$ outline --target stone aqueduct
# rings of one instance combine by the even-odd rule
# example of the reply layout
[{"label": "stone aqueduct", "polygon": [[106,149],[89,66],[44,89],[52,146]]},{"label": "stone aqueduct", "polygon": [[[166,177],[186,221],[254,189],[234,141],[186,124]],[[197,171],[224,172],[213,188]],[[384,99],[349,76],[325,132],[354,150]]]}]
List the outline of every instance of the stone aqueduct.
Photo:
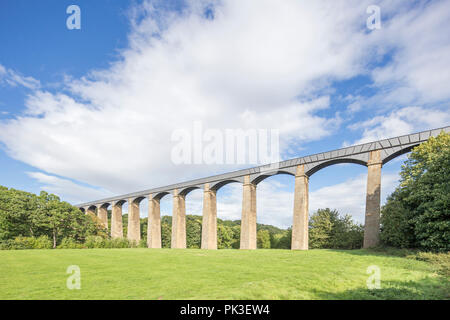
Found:
[{"label": "stone aqueduct", "polygon": [[450,126],[392,138],[391,138],[284,161],[274,164],[247,169],[133,193],[76,205],[87,214],[97,215],[107,229],[108,225],[107,207],[112,206],[111,223],[111,236],[115,238],[123,238],[122,215],[122,205],[128,201],[128,224],[127,239],[140,241],[140,216],[139,203],[148,196],[148,219],[147,242],[149,248],[161,248],[160,199],[169,193],[173,195],[173,206],[171,248],[186,248],[186,223],[185,196],[194,189],[204,189],[201,245],[201,249],[217,249],[217,217],[216,194],[221,187],[232,182],[242,183],[243,187],[240,249],[256,249],[257,243],[256,216],[256,192],[257,184],[269,176],[277,174],[287,174],[295,176],[295,182],[291,249],[308,250],[308,185],[309,177],[320,169],[339,163],[355,163],[368,167],[364,238],[364,248],[375,246],[379,243],[381,167],[394,158],[408,152],[414,147],[426,141],[432,136],[437,136],[441,131],[450,132]]}]

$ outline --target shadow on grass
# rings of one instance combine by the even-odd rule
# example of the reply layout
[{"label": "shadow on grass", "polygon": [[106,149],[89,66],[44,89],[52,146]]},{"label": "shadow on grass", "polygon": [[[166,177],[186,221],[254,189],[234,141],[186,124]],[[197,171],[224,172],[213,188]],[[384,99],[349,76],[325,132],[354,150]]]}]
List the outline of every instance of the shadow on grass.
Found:
[{"label": "shadow on grass", "polygon": [[418,250],[408,249],[389,248],[379,247],[381,248],[359,249],[353,249],[349,250],[343,249],[329,249],[327,250],[343,253],[360,256],[373,256],[396,257],[405,257],[413,255],[419,252]]},{"label": "shadow on grass", "polygon": [[316,291],[315,293],[319,299],[344,300],[450,300],[450,291],[449,280],[444,277],[439,277],[437,278],[427,278],[416,281],[391,281],[381,282],[381,289],[376,289],[360,288],[352,289],[337,293],[322,291]]}]

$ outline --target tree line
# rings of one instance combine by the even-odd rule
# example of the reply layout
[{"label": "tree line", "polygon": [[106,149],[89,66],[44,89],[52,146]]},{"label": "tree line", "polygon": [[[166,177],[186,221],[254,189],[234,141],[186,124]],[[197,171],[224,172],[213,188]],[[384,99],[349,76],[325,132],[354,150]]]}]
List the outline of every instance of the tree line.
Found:
[{"label": "tree line", "polygon": [[[146,247],[147,227],[147,218],[141,218],[141,243],[132,243],[126,239],[128,219],[128,214],[123,215],[123,230],[125,239],[110,239],[109,233],[111,220],[111,210],[108,211],[109,229],[104,228],[99,219],[95,216],[84,214],[77,208],[61,200],[57,196],[43,191],[38,195],[27,192],[0,186],[0,248],[9,249],[43,248],[126,247]],[[363,227],[354,223],[349,216],[341,217],[336,210],[322,209],[312,215],[310,226],[310,248],[335,248],[350,249],[362,247]],[[271,225],[257,224],[257,248],[289,249],[291,242],[291,229],[282,229]],[[240,245],[240,220],[227,220],[217,219],[217,238],[219,249],[238,249]],[[186,242],[188,248],[201,248],[202,215],[186,215]],[[161,233],[162,247],[171,248],[171,236],[172,216],[161,216]]]}]

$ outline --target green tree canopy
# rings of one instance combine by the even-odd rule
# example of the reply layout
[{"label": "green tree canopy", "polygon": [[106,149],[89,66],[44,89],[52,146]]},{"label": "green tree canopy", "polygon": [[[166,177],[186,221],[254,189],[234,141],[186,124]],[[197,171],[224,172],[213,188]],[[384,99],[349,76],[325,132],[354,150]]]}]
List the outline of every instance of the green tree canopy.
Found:
[{"label": "green tree canopy", "polygon": [[402,167],[400,185],[388,199],[387,203],[383,206],[381,219],[382,229],[380,237],[384,244],[400,247],[414,247],[426,250],[437,251],[450,251],[450,134],[442,132],[436,137],[432,137],[426,142],[414,148],[409,155],[408,159]]}]

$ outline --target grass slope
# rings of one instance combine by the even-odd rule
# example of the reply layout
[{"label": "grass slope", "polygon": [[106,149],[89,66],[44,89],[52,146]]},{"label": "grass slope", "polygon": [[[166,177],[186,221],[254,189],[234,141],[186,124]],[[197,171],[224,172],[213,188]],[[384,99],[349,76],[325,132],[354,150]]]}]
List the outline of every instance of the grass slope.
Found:
[{"label": "grass slope", "polygon": [[[439,276],[431,263],[365,250],[353,250],[349,251],[329,250],[292,251],[288,250],[229,250],[207,251],[192,249],[185,250],[157,249],[67,249],[63,250],[32,250],[0,251],[0,299],[448,299],[450,290],[448,278]],[[78,265],[81,270],[81,290],[66,289],[66,270],[69,265]],[[366,284],[369,275],[365,272],[370,265],[377,265],[381,270],[381,290],[368,290]]]}]

